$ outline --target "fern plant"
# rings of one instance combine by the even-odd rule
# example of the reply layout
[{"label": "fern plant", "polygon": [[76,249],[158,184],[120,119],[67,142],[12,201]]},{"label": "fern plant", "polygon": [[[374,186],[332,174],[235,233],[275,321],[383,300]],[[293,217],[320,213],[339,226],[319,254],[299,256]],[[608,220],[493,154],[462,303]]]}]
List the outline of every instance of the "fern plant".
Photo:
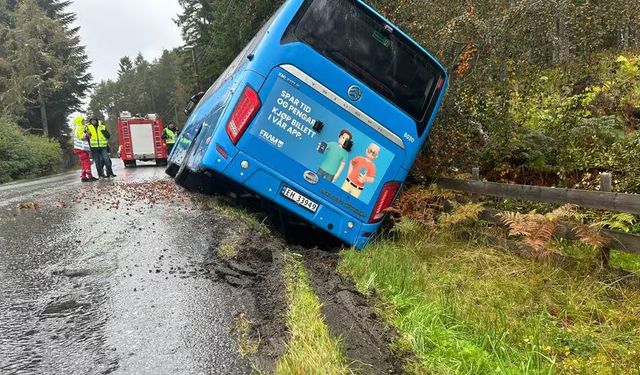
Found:
[{"label": "fern plant", "polygon": [[594,223],[593,225],[600,228],[604,228],[621,231],[627,233],[628,233],[634,230],[638,221],[635,215],[626,213],[616,213],[608,215],[602,220]]},{"label": "fern plant", "polygon": [[417,221],[411,218],[407,217],[400,217],[400,219],[396,221],[393,227],[390,232],[404,238],[408,238],[413,237],[419,234],[425,230],[424,225]]},{"label": "fern plant", "polygon": [[486,227],[486,222],[482,221],[479,216],[483,209],[482,203],[473,203],[459,204],[455,202],[449,202],[454,208],[449,212],[444,212],[439,215],[434,230],[446,238],[457,239],[463,239],[472,243],[477,243],[487,236]]},{"label": "fern plant", "polygon": [[427,228],[431,228],[435,226],[435,219],[438,213],[443,210],[446,202],[460,200],[461,194],[450,191],[443,190],[436,185],[432,185],[427,189],[420,187],[414,187],[404,191],[392,207],[387,209],[394,221],[398,222],[404,217],[410,218],[418,222]]},{"label": "fern plant", "polygon": [[507,212],[500,214],[503,222],[508,228],[510,236],[520,236],[523,242],[532,249],[532,255],[537,258],[541,258],[547,256],[553,251],[549,245],[562,220],[574,217],[576,213],[576,207],[571,205],[564,205],[545,215],[537,213],[535,210],[525,214],[514,212]]},{"label": "fern plant", "polygon": [[595,249],[601,249],[608,243],[608,238],[602,234],[602,226],[597,224],[585,225],[582,216],[577,210],[576,206],[567,204],[558,208],[551,212],[544,215],[538,213],[534,211],[526,214],[522,214],[517,212],[508,212],[500,214],[504,224],[509,228],[509,235],[521,237],[523,242],[532,249],[532,255],[537,258],[540,258],[548,255],[554,251],[549,245],[554,236],[554,234],[563,221],[569,221],[574,227],[574,231],[579,241]]},{"label": "fern plant", "polygon": [[482,203],[469,203],[467,204],[459,205],[450,213],[442,213],[438,218],[438,225],[442,227],[446,227],[457,226],[472,223],[478,221],[479,215],[482,211],[483,207]]}]

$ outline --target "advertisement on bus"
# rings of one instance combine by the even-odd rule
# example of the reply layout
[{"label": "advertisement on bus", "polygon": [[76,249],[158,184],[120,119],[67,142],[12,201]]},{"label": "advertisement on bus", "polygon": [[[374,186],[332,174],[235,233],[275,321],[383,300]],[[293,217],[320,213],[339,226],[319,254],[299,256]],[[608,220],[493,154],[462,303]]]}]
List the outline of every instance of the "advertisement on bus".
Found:
[{"label": "advertisement on bus", "polygon": [[[321,178],[332,183],[345,192],[368,205],[382,180],[394,157],[393,153],[368,136],[297,89],[282,72],[269,94],[251,132],[256,136],[317,174]],[[354,118],[354,122],[360,121]]]}]

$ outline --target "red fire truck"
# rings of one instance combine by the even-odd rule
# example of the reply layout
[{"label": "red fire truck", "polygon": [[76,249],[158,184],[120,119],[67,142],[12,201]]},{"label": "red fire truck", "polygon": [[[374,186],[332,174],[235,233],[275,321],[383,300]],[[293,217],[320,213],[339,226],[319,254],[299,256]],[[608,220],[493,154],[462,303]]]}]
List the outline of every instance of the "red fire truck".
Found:
[{"label": "red fire truck", "polygon": [[136,167],[137,161],[148,161],[155,160],[156,165],[166,165],[167,156],[165,142],[162,138],[164,126],[161,118],[154,114],[149,114],[143,117],[138,115],[133,116],[128,112],[121,112],[118,121],[118,127],[120,147],[119,148],[120,157],[123,161],[125,168]]}]

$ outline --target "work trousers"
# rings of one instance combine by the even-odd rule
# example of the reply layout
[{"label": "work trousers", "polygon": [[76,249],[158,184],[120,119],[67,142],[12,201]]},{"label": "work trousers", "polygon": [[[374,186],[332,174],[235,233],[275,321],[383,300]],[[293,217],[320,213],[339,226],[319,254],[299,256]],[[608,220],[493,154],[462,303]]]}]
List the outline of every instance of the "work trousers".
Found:
[{"label": "work trousers", "polygon": [[168,157],[169,157],[171,153],[174,146],[174,143],[166,143],[167,158]]},{"label": "work trousers", "polygon": [[90,156],[88,151],[78,149],[74,149],[74,153],[79,157],[81,165],[81,179],[84,178],[90,178],[92,177]]},{"label": "work trousers", "polygon": [[[114,174],[112,170],[112,163],[110,158],[108,154],[107,148],[92,148],[91,153],[92,151],[92,156],[97,170],[98,176],[102,177],[107,176],[110,176]],[[106,166],[106,176],[105,174],[104,169]]]}]

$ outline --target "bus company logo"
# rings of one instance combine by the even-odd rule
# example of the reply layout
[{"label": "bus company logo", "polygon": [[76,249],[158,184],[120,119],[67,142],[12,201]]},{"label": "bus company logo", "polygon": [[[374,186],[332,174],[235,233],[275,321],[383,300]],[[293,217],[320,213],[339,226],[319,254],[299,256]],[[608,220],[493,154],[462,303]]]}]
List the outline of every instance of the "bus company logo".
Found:
[{"label": "bus company logo", "polygon": [[349,98],[353,101],[357,101],[361,99],[362,95],[362,91],[361,91],[360,87],[356,86],[357,85],[353,85],[348,88],[348,94]]},{"label": "bus company logo", "polygon": [[316,184],[319,182],[319,178],[318,175],[311,171],[306,171],[303,176],[305,180],[311,184],[315,185]]}]

